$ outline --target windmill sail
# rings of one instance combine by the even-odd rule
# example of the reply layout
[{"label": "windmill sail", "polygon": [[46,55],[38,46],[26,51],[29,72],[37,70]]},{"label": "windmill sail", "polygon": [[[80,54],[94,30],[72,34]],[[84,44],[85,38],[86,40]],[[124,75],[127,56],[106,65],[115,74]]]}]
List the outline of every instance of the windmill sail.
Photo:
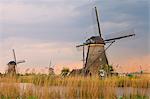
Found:
[{"label": "windmill sail", "polygon": [[104,39],[105,42],[116,40],[117,40],[130,37],[135,36],[135,34],[133,30],[127,30],[125,31],[124,31],[116,33],[109,34],[109,36],[105,37],[105,41]]},{"label": "windmill sail", "polygon": [[100,38],[101,36],[101,32],[99,20],[97,9],[95,6],[95,11],[97,23],[99,34]]},{"label": "windmill sail", "polygon": [[16,62],[16,56],[14,48],[12,51],[13,51],[14,62]]},{"label": "windmill sail", "polygon": [[16,62],[16,64],[25,63],[25,60],[20,60]]},{"label": "windmill sail", "polygon": [[[87,54],[85,67],[84,70],[84,75],[97,75],[99,74],[99,70],[105,66],[106,65],[108,65],[108,61],[105,53],[105,49],[104,47],[105,43],[101,35],[100,25],[98,15],[97,9],[95,6],[95,11],[96,15],[97,23],[99,34],[99,36],[93,36],[85,41],[87,42],[83,44],[88,45],[88,50]],[[83,45],[78,45],[81,46]]]}]

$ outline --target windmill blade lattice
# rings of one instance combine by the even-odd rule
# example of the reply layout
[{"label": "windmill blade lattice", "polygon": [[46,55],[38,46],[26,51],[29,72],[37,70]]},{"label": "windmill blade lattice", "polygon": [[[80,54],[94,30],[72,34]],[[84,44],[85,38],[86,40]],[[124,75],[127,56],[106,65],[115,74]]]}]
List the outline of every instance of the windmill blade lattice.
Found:
[{"label": "windmill blade lattice", "polygon": [[107,42],[115,40],[117,40],[130,37],[135,36],[134,30],[127,30],[125,31],[124,31],[116,33],[109,34],[109,36],[106,36],[104,41]]}]

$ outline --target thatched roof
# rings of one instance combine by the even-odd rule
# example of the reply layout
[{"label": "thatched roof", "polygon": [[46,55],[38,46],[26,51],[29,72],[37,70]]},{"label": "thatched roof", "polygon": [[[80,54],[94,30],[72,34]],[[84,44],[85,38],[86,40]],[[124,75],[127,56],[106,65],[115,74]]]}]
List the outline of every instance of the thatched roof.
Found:
[{"label": "thatched roof", "polygon": [[16,65],[16,62],[15,61],[11,61],[6,65]]},{"label": "thatched roof", "polygon": [[86,40],[86,43],[91,44],[105,44],[105,43],[102,37],[98,36],[94,36],[90,37],[90,38]]}]

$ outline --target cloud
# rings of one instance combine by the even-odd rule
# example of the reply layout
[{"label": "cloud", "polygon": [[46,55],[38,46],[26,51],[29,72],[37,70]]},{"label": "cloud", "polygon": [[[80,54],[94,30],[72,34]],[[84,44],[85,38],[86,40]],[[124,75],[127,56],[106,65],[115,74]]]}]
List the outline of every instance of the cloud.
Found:
[{"label": "cloud", "polygon": [[[5,39],[5,38],[17,36],[18,38],[20,37],[37,39],[42,40],[46,40],[57,41],[55,40],[64,41],[70,41],[77,40],[82,29],[79,29],[70,25],[72,24],[69,22],[74,22],[72,23],[76,22],[71,20],[74,20],[74,18],[79,16],[80,12],[75,10],[74,9],[75,6],[72,4],[68,5],[61,2],[62,3],[53,2],[53,4],[52,5],[49,1],[47,5],[43,0],[43,3],[42,4],[32,3],[14,2],[10,3],[2,3],[1,6],[1,13],[0,22],[2,22],[3,23],[1,31],[3,37],[0,39]],[[64,35],[62,37],[58,36],[60,35]]]},{"label": "cloud", "polygon": [[[49,61],[51,60],[53,65],[60,66],[62,67],[57,67],[55,68],[69,67],[69,64],[72,64],[80,63],[81,55],[80,57],[81,52],[78,52],[73,44],[68,42],[64,42],[63,44],[60,42],[51,43],[45,42],[40,42],[35,40],[29,39],[24,39],[22,38],[18,39],[14,38],[11,38],[4,40],[2,45],[1,46],[0,52],[4,52],[1,55],[0,60],[2,60],[0,63],[2,67],[6,68],[6,64],[11,60],[13,60],[13,56],[12,51],[11,49],[15,48],[17,60],[26,60],[26,63],[17,65],[20,67],[22,66],[25,67],[37,67],[45,67],[49,65]],[[80,66],[78,64],[76,65]],[[11,41],[11,45],[10,43]]]},{"label": "cloud", "polygon": [[57,21],[57,22],[62,21],[66,20],[67,18],[75,16],[77,13],[73,11],[73,6],[68,5],[66,6],[60,6],[60,4],[53,6],[55,5],[48,6],[34,5],[15,2],[13,3],[9,3],[1,4],[2,14],[1,20],[12,23],[21,24],[30,24],[44,22],[49,21],[55,24],[56,20],[52,20],[55,18],[57,19]]},{"label": "cloud", "polygon": [[133,57],[129,59],[125,60],[124,61],[120,60],[122,65],[120,67],[118,70],[118,71],[123,72],[140,72],[142,70],[145,72],[149,73],[150,71],[149,67],[150,69],[150,65],[149,58],[150,60],[150,55],[146,55],[146,56],[137,57]]},{"label": "cloud", "polygon": [[[40,42],[28,39],[22,39],[14,40],[17,42],[12,42],[12,45],[9,42],[14,41],[12,40],[17,38],[11,38],[2,42],[5,42],[3,46],[2,44],[1,46],[6,49],[1,49],[0,52],[3,52],[1,56],[0,54],[0,60],[2,60],[0,63],[2,68],[1,68],[0,72],[5,72],[5,71],[7,68],[6,64],[11,60],[13,60],[12,48],[15,48],[17,59],[18,60],[26,60],[26,62],[22,64],[16,65],[18,66],[17,70],[21,73],[24,73],[26,69],[30,68],[30,72],[42,72],[47,73],[47,69],[44,68],[49,66],[49,62],[50,60],[52,61],[52,65],[54,65],[55,73],[59,74],[61,70],[63,67],[67,67],[71,70],[74,68],[79,68],[83,65],[82,64],[81,58],[82,60],[81,52],[78,52],[74,46],[73,45],[73,44],[67,42],[62,44],[61,43],[61,42],[54,43]],[[8,43],[8,46],[7,44]],[[11,45],[11,48],[10,46]],[[9,49],[8,47],[9,46]]]},{"label": "cloud", "polygon": [[[121,40],[112,46],[108,52],[110,56],[110,60],[114,63],[119,64],[124,64],[121,62],[117,62],[118,57],[124,61],[128,60],[130,55],[132,59],[135,57],[143,57],[150,54],[149,49],[149,17],[148,13],[149,6],[147,1],[128,0],[119,2],[119,0],[113,1],[101,1],[95,0],[95,2],[91,2],[86,0],[77,0],[73,1],[67,0],[13,0],[0,1],[0,22],[2,23],[0,26],[0,47],[1,45],[0,54],[0,64],[4,67],[7,62],[12,59],[11,49],[15,47],[17,55],[19,59],[27,59],[27,63],[20,65],[25,66],[32,66],[34,65],[47,66],[51,57],[53,58],[54,63],[58,64],[60,67],[81,64],[77,67],[81,67],[82,52],[77,52],[75,47],[77,43],[78,44],[83,42],[85,37],[94,35],[98,33],[95,17],[93,6],[97,5],[100,17],[100,21],[102,33],[103,36],[112,33],[128,29],[129,28],[134,28],[137,35],[139,35],[139,38],[130,40]],[[121,52],[124,51],[124,53]]]}]

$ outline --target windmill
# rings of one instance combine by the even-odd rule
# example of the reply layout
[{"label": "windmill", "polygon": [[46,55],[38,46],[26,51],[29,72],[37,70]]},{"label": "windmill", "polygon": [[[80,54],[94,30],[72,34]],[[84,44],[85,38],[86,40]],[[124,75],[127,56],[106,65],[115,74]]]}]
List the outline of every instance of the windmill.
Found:
[{"label": "windmill", "polygon": [[149,70],[147,69],[143,69],[141,65],[139,65],[139,71],[137,71],[141,74],[145,73]]},{"label": "windmill", "polygon": [[24,61],[26,60],[21,60],[17,61],[16,56],[14,48],[12,51],[13,53],[13,57],[14,59],[7,64],[8,66],[8,68],[7,73],[10,74],[16,74],[16,68],[18,64],[26,62]]},{"label": "windmill", "polygon": [[[105,53],[108,48],[117,40],[133,36],[136,34],[132,33],[128,33],[124,34],[114,37],[106,39],[103,39],[100,27],[99,19],[97,9],[95,6],[95,11],[97,24],[99,35],[97,36],[93,36],[86,40],[83,44],[76,46],[77,48],[79,47],[83,47],[84,50],[84,46],[87,46],[88,47],[87,52],[85,65],[82,70],[82,74],[86,76],[87,75],[99,75],[99,71],[105,67],[106,66],[108,66],[108,60]],[[106,43],[109,44],[105,49],[105,47]],[[84,55],[83,56],[84,58]]]},{"label": "windmill", "polygon": [[48,71],[49,69],[49,75],[54,75],[54,65],[52,65],[51,59],[49,65]]}]

